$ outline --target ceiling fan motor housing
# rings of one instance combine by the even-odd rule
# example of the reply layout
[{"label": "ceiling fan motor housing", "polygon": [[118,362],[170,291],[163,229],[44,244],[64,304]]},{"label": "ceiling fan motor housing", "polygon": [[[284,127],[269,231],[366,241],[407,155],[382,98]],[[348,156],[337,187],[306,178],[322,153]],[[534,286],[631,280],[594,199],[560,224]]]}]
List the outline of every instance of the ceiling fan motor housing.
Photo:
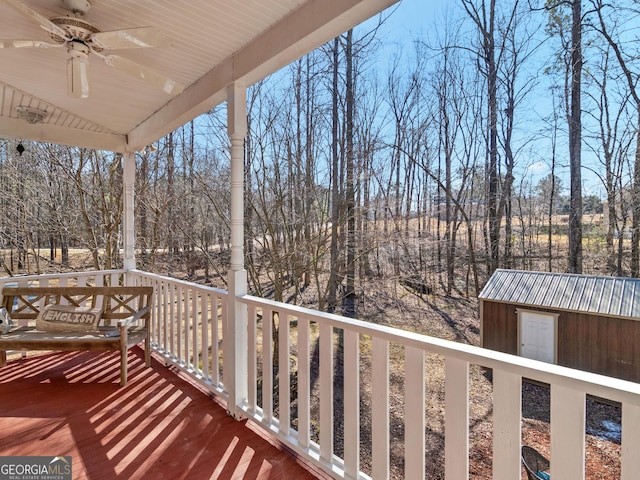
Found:
[{"label": "ceiling fan motor housing", "polygon": [[58,43],[63,44],[69,41],[78,41],[91,46],[94,51],[102,51],[102,48],[97,44],[92,41],[92,35],[101,31],[98,28],[87,22],[78,18],[66,17],[54,17],[50,21],[62,29],[68,34],[66,38],[61,37],[53,33],[50,34],[51,38]]},{"label": "ceiling fan motor housing", "polygon": [[67,50],[72,58],[83,59],[87,59],[88,56],[91,50],[90,47],[83,42],[76,40],[72,40],[67,45]]}]

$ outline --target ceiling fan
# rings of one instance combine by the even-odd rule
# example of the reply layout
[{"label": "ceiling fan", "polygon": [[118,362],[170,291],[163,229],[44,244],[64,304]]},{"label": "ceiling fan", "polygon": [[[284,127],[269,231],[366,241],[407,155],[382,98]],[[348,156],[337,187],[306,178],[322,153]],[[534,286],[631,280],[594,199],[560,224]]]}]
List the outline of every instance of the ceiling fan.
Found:
[{"label": "ceiling fan", "polygon": [[63,3],[75,16],[47,18],[18,0],[0,0],[24,15],[36,21],[50,36],[53,43],[37,40],[0,40],[0,48],[41,48],[66,47],[69,57],[67,61],[67,88],[69,96],[86,99],[89,95],[89,55],[93,54],[101,58],[108,65],[142,80],[166,93],[174,95],[180,93],[184,87],[178,83],[149,68],[117,55],[104,53],[108,50],[169,46],[170,43],[160,30],[154,27],[143,27],[102,32],[96,27],[82,18],[91,7],[91,0],[62,0]]}]

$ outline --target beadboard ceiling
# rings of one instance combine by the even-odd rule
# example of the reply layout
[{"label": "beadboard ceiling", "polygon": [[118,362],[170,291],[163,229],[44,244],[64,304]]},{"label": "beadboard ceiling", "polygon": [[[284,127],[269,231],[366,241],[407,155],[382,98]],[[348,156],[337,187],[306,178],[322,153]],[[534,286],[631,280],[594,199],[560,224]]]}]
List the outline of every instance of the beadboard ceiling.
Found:
[{"label": "beadboard ceiling", "polygon": [[[72,98],[67,93],[67,62],[69,55],[66,48],[0,48],[0,136],[124,152],[140,149],[225,100],[227,86],[233,83],[249,86],[311,50],[393,4],[398,0],[90,0],[91,6],[83,18],[103,32],[149,26],[159,28],[169,40],[169,46],[120,50],[111,52],[153,70],[185,87],[181,92],[171,94],[108,65],[95,55],[89,54],[90,90],[89,98]],[[32,40],[52,43],[50,35],[35,20],[4,1],[0,0],[0,40]],[[47,18],[73,16],[62,0],[21,0],[32,10]],[[47,113],[42,121],[29,123],[18,114],[26,108]]]}]

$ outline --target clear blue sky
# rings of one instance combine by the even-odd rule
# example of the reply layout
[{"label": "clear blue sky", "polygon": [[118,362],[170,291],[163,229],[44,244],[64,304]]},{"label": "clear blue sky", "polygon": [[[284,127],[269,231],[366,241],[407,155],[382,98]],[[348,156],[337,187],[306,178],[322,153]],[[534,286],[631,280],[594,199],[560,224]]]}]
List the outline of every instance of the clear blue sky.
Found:
[{"label": "clear blue sky", "polygon": [[[401,0],[384,13],[394,12],[383,27],[383,36],[387,52],[382,54],[381,58],[388,54],[389,61],[380,60],[381,72],[385,70],[391,63],[391,56],[397,54],[398,50],[412,49],[412,42],[417,38],[428,38],[435,39],[434,32],[443,31],[445,18],[459,18],[462,8],[459,0]],[[526,166],[521,163],[518,176],[525,176],[531,179],[540,179],[550,173],[549,163],[546,159],[541,161],[529,160]],[[583,195],[593,194],[602,195],[602,186],[594,174],[589,169],[583,169]],[[568,168],[556,171],[557,175],[563,178],[565,190],[569,188]],[[540,95],[535,97],[532,107],[535,111],[542,107]],[[544,147],[537,150],[539,157],[544,157],[543,151],[548,148],[548,142],[543,141]],[[583,150],[583,164],[590,164],[589,153]],[[373,19],[369,21],[375,23],[378,19]]]},{"label": "clear blue sky", "polygon": [[410,42],[412,39],[425,36],[425,32],[432,28],[436,22],[442,18],[443,13],[447,7],[453,5],[453,0],[401,0],[388,9],[385,14],[389,13],[393,10],[393,15],[387,20],[387,24],[384,29],[387,34],[386,39],[390,42],[400,43],[406,41]]},{"label": "clear blue sky", "polygon": [[425,32],[428,32],[443,21],[443,17],[448,9],[460,9],[459,0],[402,0],[395,5],[389,10],[397,9],[390,19],[391,29],[394,35],[399,39],[404,38],[411,39],[417,36],[425,36]]}]

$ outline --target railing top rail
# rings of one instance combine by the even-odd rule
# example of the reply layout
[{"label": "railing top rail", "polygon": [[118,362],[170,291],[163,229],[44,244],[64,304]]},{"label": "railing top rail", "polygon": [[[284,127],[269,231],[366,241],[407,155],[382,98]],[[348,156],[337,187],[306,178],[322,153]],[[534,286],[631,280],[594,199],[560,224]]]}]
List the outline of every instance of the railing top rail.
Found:
[{"label": "railing top rail", "polygon": [[131,270],[126,273],[132,275],[138,275],[147,278],[151,278],[158,281],[169,282],[193,289],[205,291],[210,293],[214,293],[217,295],[225,297],[228,295],[228,291],[217,288],[199,284],[167,276],[139,270]]},{"label": "railing top rail", "polygon": [[34,274],[0,277],[0,283],[4,283],[14,281],[34,279],[35,280],[46,280],[64,278],[86,277],[96,275],[109,275],[126,273],[126,271],[122,269],[115,269],[111,270],[99,270],[75,272],[56,273],[46,274]]},{"label": "railing top rail", "polygon": [[265,307],[300,318],[310,319],[322,323],[327,323],[335,327],[349,330],[438,354],[463,360],[471,364],[475,364],[511,373],[542,382],[552,384],[560,383],[564,386],[612,400],[634,404],[640,406],[640,384],[610,377],[529,359],[465,344],[359,320],[266,299],[247,295],[238,298],[241,302],[259,307]]}]

